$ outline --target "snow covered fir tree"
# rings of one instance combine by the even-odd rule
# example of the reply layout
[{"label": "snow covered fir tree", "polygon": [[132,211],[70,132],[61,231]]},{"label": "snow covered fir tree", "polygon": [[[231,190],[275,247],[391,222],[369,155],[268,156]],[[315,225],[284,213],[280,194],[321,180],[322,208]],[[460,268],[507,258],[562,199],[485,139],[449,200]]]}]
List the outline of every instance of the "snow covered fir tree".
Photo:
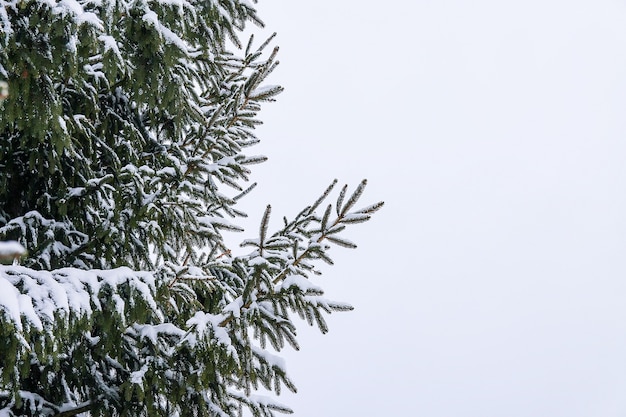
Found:
[{"label": "snow covered fir tree", "polygon": [[0,0],[0,241],[0,416],[236,416],[246,412],[258,417],[290,412],[289,408],[257,392],[261,386],[278,394],[284,388],[295,390],[278,352],[287,345],[297,348],[295,318],[299,316],[326,333],[326,313],[352,309],[348,304],[329,301],[313,280],[321,262],[333,264],[328,252],[331,246],[355,247],[343,234],[345,227],[368,220],[383,203],[362,207],[358,201],[366,184],[333,189],[335,183],[276,230],[269,230],[270,206],[265,209],[256,239],[243,240],[244,255],[235,255],[224,242],[223,232],[240,230],[237,202],[251,194],[250,167],[266,159],[247,152],[258,140],[254,133],[261,104],[273,100],[282,88],[265,84],[277,61],[273,41],[239,43],[246,24],[263,25],[252,3],[242,0]]}]

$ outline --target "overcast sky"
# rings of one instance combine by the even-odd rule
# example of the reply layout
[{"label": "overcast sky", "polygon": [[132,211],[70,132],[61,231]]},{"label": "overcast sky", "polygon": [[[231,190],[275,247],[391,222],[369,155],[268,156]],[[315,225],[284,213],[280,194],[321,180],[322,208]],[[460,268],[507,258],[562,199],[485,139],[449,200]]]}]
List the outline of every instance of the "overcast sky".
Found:
[{"label": "overcast sky", "polygon": [[626,44],[626,1],[527,0],[522,1],[448,0],[414,1],[322,0],[311,2],[263,0],[257,6],[270,32],[277,31],[281,65],[270,80],[287,88],[278,101],[262,111],[263,126],[258,132],[263,142],[255,151],[271,158],[253,176],[261,185],[244,205],[256,227],[266,203],[272,203],[276,217],[293,214],[316,197],[333,178],[355,185],[363,178],[370,180],[363,204],[386,200],[386,207],[369,223],[357,226],[346,235],[360,246],[357,250],[333,249],[336,263],[319,281],[329,297],[354,304],[355,312],[332,314],[328,336],[301,328],[302,351],[286,352],[288,368],[300,392],[279,398],[295,409],[295,417],[386,416],[449,417],[626,417]]}]

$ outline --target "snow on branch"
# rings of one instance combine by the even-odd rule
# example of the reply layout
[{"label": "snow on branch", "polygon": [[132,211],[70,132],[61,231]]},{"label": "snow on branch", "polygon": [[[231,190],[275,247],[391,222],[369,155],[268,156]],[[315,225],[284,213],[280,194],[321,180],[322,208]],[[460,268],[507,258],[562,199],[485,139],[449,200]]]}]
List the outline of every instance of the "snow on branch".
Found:
[{"label": "snow on branch", "polygon": [[4,242],[0,242],[0,261],[9,260],[13,260],[22,256],[26,254],[26,250],[19,242],[15,241],[8,241]]},{"label": "snow on branch", "polygon": [[19,266],[0,266],[0,309],[4,320],[12,322],[19,331],[27,327],[32,327],[40,331],[46,330],[53,331],[59,320],[68,320],[72,315],[76,318],[91,315],[94,309],[102,309],[100,297],[105,289],[111,292],[110,298],[114,308],[121,318],[125,317],[125,304],[133,299],[125,301],[117,292],[124,283],[137,298],[143,300],[156,316],[161,316],[154,297],[156,290],[155,278],[151,273],[133,271],[128,268],[121,268],[110,270],[92,270],[88,271],[71,268],[67,268],[51,271],[38,271]]}]

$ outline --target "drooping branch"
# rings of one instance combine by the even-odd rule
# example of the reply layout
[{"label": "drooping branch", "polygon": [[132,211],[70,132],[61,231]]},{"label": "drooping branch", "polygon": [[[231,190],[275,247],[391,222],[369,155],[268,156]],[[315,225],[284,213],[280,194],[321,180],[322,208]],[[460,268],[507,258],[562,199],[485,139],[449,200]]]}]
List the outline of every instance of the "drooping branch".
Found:
[{"label": "drooping branch", "polygon": [[96,405],[96,402],[90,401],[88,401],[74,408],[63,411],[58,413],[53,416],[56,417],[68,417],[75,416],[81,413],[89,411]]}]

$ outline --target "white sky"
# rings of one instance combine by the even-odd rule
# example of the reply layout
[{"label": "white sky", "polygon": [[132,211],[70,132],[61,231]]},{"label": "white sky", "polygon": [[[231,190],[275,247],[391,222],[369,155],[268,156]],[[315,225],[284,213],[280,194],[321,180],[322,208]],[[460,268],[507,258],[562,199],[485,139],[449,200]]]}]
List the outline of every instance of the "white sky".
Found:
[{"label": "white sky", "polygon": [[356,251],[334,250],[337,267],[329,268],[320,282],[328,297],[353,303],[356,311],[331,315],[329,335],[301,329],[302,351],[287,354],[288,367],[300,393],[279,398],[296,410],[295,417],[384,416],[468,417],[624,417],[626,411],[626,1],[528,0],[523,2],[474,0],[297,2],[264,0],[257,6],[270,31],[277,31],[281,64],[271,81],[287,88],[277,103],[266,106],[259,134],[263,142],[255,151],[271,158],[255,169],[260,186],[244,205],[251,215],[253,235],[266,202],[273,204],[275,219],[293,214],[316,197],[334,177],[355,186],[362,177],[370,180],[363,204],[385,199],[386,207],[369,223],[357,226],[346,235],[360,245]]}]

